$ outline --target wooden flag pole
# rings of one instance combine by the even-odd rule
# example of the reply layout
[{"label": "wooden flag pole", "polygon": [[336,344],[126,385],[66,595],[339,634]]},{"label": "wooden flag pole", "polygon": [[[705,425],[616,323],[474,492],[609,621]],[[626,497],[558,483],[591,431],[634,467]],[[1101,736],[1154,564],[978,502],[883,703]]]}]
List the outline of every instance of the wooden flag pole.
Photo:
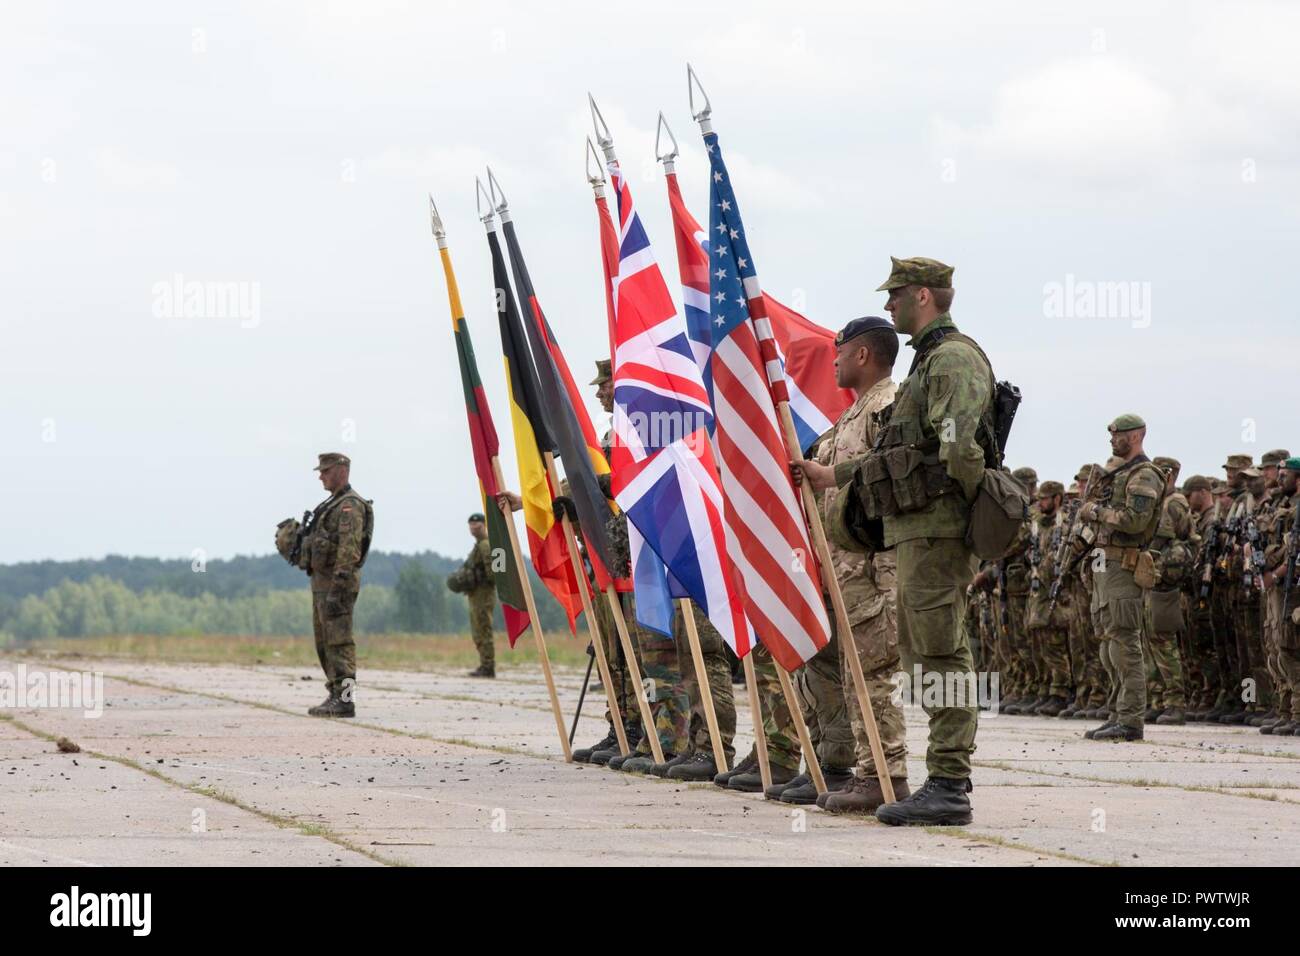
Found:
[{"label": "wooden flag pole", "polygon": [[[513,516],[508,505],[502,505],[499,500],[497,504],[502,510],[516,567],[519,573],[531,628],[533,632],[541,665],[564,755],[566,762],[573,762],[572,750],[565,727],[543,634],[530,581],[524,564]],[[490,461],[498,489],[506,488],[498,457],[494,455]]]},{"label": "wooden flag pole", "polygon": [[706,670],[692,603],[689,599],[683,598],[678,603],[682,615],[694,666],[698,688],[711,741],[714,759],[718,772],[726,772],[728,768],[726,764],[725,753],[712,696],[711,687]]},{"label": "wooden flag pole", "polygon": [[755,750],[759,765],[761,780],[764,790],[772,785],[771,771],[766,737],[763,725],[763,716],[760,699],[758,694],[756,672],[752,660],[753,648],[743,659],[743,664],[752,718],[755,742]]},{"label": "wooden flag pole", "polygon": [[[585,570],[582,565],[572,525],[566,513],[562,519],[562,525],[573,569],[578,585],[584,613],[602,677],[621,752],[626,757],[631,751],[614,691],[607,658],[597,628]],[[546,470],[553,489],[561,488],[553,454],[548,451],[543,453]],[[616,604],[611,608],[626,653],[629,642],[624,639],[625,626]],[[638,702],[641,698],[639,671],[633,659],[629,664],[631,675],[636,681]],[[642,706],[643,719],[647,708]]]},{"label": "wooden flag pole", "polygon": [[648,737],[650,747],[655,763],[665,763],[665,757],[648,699],[643,679],[622,608],[613,584],[608,584],[605,590],[605,596],[610,607],[624,652],[628,668],[634,684],[645,737]]},{"label": "wooden flag pole", "polygon": [[826,783],[802,713],[802,707],[794,691],[789,674],[780,664],[774,660],[777,675],[795,726],[809,774],[819,795],[827,791]]},{"label": "wooden flag pole", "polygon": [[[805,479],[800,485],[806,519],[821,566],[823,585],[830,596],[836,620],[837,631],[840,636],[840,653],[848,657],[858,705],[868,737],[871,751],[885,803],[895,803],[895,796],[882,745],[878,726],[867,690],[865,679],[840,586],[835,571],[820,514],[813,492]],[[788,449],[799,449],[799,445],[788,403],[783,401],[778,404]],[[802,460],[801,453],[795,460]]]}]

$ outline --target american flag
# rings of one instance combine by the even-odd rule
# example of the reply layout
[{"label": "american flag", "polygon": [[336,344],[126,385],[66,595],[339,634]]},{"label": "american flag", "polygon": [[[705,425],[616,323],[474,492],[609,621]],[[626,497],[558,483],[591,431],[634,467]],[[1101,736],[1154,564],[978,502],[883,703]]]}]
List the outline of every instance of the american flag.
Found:
[{"label": "american flag", "polygon": [[[715,133],[703,136],[710,161],[710,206],[707,287],[699,281],[699,268],[692,269],[687,301],[702,307],[699,296],[707,288],[710,335],[706,344],[697,339],[692,346],[708,350],[719,468],[726,499],[726,525],[736,544],[730,550],[741,573],[747,598],[745,610],[754,632],[785,670],[792,670],[812,657],[829,639],[829,627],[813,550],[798,497],[789,475],[787,451],[776,409],[778,402],[789,402],[789,389],[730,180]],[[679,256],[688,247],[699,250],[694,221],[685,222],[674,209]]]},{"label": "american flag", "polygon": [[613,446],[611,450],[614,494],[630,523],[739,656],[749,652],[751,640],[742,581],[733,563],[723,518],[724,500],[707,428],[713,412],[682,322],[658,267],[622,171],[615,161],[608,166],[618,199],[619,247],[618,270],[612,281],[615,321]]}]

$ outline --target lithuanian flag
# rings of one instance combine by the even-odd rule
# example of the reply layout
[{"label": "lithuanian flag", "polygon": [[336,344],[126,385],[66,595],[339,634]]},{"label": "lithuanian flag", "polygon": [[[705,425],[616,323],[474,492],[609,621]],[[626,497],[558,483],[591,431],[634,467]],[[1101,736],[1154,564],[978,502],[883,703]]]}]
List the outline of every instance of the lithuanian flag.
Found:
[{"label": "lithuanian flag", "polygon": [[457,284],[445,238],[439,235],[438,242],[446,282],[474,461],[487,522],[489,542],[493,554],[492,569],[496,590],[501,603],[509,641],[512,648],[519,635],[529,626],[520,568],[515,560],[503,514],[495,499],[499,492],[492,462],[499,452],[498,438],[481,382],[467,322],[464,317]]}]

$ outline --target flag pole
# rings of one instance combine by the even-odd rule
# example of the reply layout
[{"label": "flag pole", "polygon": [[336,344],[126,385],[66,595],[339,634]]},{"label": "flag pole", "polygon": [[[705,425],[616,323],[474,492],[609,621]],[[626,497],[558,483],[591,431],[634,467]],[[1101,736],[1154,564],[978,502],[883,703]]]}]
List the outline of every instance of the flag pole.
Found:
[{"label": "flag pole", "polygon": [[719,772],[726,772],[725,750],[723,746],[709,680],[705,665],[692,603],[688,598],[679,599],[679,608],[682,615],[694,666],[698,688],[706,722],[710,735],[715,764]]},{"label": "flag pole", "polygon": [[[530,580],[526,574],[513,517],[499,500],[494,503],[501,509],[504,517],[515,567],[519,577],[531,628],[533,632],[553,714],[561,741],[565,762],[572,762],[572,748],[565,731],[564,722],[550,665],[549,656],[536,607]],[[455,284],[445,230],[431,195],[429,199],[433,233],[442,259],[448,283],[449,295],[453,295],[452,304],[455,313],[458,295],[454,295]],[[505,488],[498,454],[492,454],[490,462],[495,484],[498,489]]]},{"label": "flag pole", "polygon": [[[800,487],[805,523],[812,537],[820,566],[823,587],[830,596],[837,630],[841,643],[840,652],[848,654],[858,706],[862,716],[885,803],[893,803],[895,797],[880,738],[879,729],[869,697],[841,589],[835,573],[819,510],[812,492],[806,482],[801,482]],[[713,132],[711,120],[711,103],[692,67],[688,63],[688,93],[693,115],[704,133]],[[773,396],[781,421],[788,459],[794,462],[802,461],[803,457],[787,399],[774,392]],[[765,337],[771,342],[771,330],[766,316],[761,316],[762,323],[755,323],[761,344]],[[775,363],[765,361],[770,389],[776,384],[772,379]],[[704,102],[700,110],[695,110],[695,93],[698,88]]]},{"label": "flag pole", "polygon": [[[530,620],[530,628],[533,632],[539,659],[547,688],[553,714],[561,740],[566,762],[573,762],[572,747],[566,732],[557,692],[532,588],[526,573],[514,519],[508,505],[499,500],[495,502],[503,514],[514,559],[522,582],[526,607]],[[505,488],[499,457],[494,455],[491,461],[498,488]]]},{"label": "flag pole", "polygon": [[[824,776],[814,749],[800,703],[794,693],[789,674],[777,659],[773,657],[779,682],[794,724],[808,769],[809,775],[819,796],[827,791]],[[714,132],[711,120],[711,105],[691,66],[688,63],[688,88],[692,114],[704,135]],[[695,92],[697,88],[704,99],[704,104],[700,110],[695,110]],[[783,423],[789,419],[789,408],[785,408]],[[785,436],[788,454],[791,432]],[[785,403],[777,403],[778,413],[783,409]],[[756,274],[754,280],[757,284]]]},{"label": "flag pole", "polygon": [[[649,735],[652,754],[656,763],[664,763],[664,757],[644,690],[641,673],[633,651],[630,636],[620,603],[615,598],[613,584],[605,588],[606,596],[636,692],[639,710],[645,731]],[[570,555],[591,637],[601,664],[602,677],[606,684],[612,714],[619,714],[614,696],[612,680],[608,676],[608,666],[595,623],[594,612],[585,571],[582,567],[573,526],[566,511],[561,519],[567,547]],[[543,457],[547,473],[552,489],[561,488],[553,453],[545,450]],[[631,752],[620,720],[615,723],[623,754]]]}]

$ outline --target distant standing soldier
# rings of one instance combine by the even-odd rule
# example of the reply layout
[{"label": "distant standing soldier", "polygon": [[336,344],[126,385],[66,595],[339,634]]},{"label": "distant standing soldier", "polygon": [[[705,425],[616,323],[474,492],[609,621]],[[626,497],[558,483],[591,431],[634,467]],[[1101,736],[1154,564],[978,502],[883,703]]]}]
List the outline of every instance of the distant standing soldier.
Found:
[{"label": "distant standing soldier", "polygon": [[1166,481],[1165,475],[1142,451],[1147,425],[1137,414],[1123,414],[1109,425],[1112,449],[1120,463],[1102,477],[1102,500],[1090,500],[1081,506],[1081,519],[1091,525],[1093,554],[1100,550],[1105,558],[1093,572],[1093,610],[1098,613],[1103,630],[1101,654],[1108,660],[1115,684],[1116,700],[1112,721],[1094,730],[1092,740],[1142,740],[1146,703],[1146,683],[1142,652],[1142,634],[1146,592],[1155,582],[1154,560],[1146,549],[1154,537]]},{"label": "distant standing soldier", "polygon": [[448,589],[467,595],[472,638],[479,656],[479,666],[467,675],[471,677],[495,678],[495,660],[492,622],[496,604],[496,594],[492,572],[491,548],[488,537],[485,515],[476,511],[468,517],[468,529],[475,542],[462,567],[447,577]]},{"label": "distant standing soldier", "polygon": [[363,498],[350,485],[350,458],[340,453],[321,453],[316,467],[322,486],[332,495],[317,507],[310,520],[310,530],[303,539],[302,547],[311,581],[313,604],[313,624],[317,653],[326,677],[328,695],[325,701],[307,712],[314,717],[355,717],[356,652],[353,636],[353,610],[360,590],[360,576],[373,534],[373,503]]},{"label": "distant standing soldier", "polygon": [[1152,546],[1158,581],[1147,593],[1147,646],[1151,659],[1148,665],[1148,673],[1154,694],[1146,715],[1147,722],[1181,725],[1186,722],[1186,684],[1184,663],[1180,650],[1180,638],[1187,629],[1182,589],[1187,579],[1192,575],[1196,549],[1195,522],[1189,503],[1175,485],[1182,465],[1170,457],[1156,457],[1152,462],[1166,473],[1166,490]]},{"label": "distant standing soldier", "polygon": [[[993,372],[982,350],[973,340],[959,332],[948,311],[953,298],[952,267],[928,258],[894,259],[891,274],[879,290],[889,292],[886,307],[899,333],[908,335],[915,355],[871,455],[831,467],[804,463],[801,470],[816,490],[853,485],[841,494],[859,493],[880,513],[883,550],[895,547],[899,648],[905,673],[919,667],[923,687],[927,678],[947,686],[968,686],[974,681],[971,648],[964,627],[966,591],[979,563],[966,539],[973,504],[984,476],[986,455],[995,454]],[[962,825],[971,822],[970,777],[978,716],[977,701],[950,699],[924,707],[929,718],[928,780],[906,798],[877,808],[876,818],[891,825]]]},{"label": "distant standing soldier", "polygon": [[[1266,553],[1266,570],[1262,577],[1262,584],[1273,618],[1277,621],[1278,665],[1292,691],[1287,712],[1279,712],[1277,722],[1261,725],[1261,732],[1277,735],[1300,735],[1300,625],[1296,622],[1300,615],[1300,569],[1296,567],[1297,551],[1300,546],[1300,527],[1297,523],[1297,511],[1300,507],[1300,457],[1290,457],[1281,464],[1278,508],[1275,521],[1271,524]],[[1290,591],[1285,589],[1290,577]]]}]

